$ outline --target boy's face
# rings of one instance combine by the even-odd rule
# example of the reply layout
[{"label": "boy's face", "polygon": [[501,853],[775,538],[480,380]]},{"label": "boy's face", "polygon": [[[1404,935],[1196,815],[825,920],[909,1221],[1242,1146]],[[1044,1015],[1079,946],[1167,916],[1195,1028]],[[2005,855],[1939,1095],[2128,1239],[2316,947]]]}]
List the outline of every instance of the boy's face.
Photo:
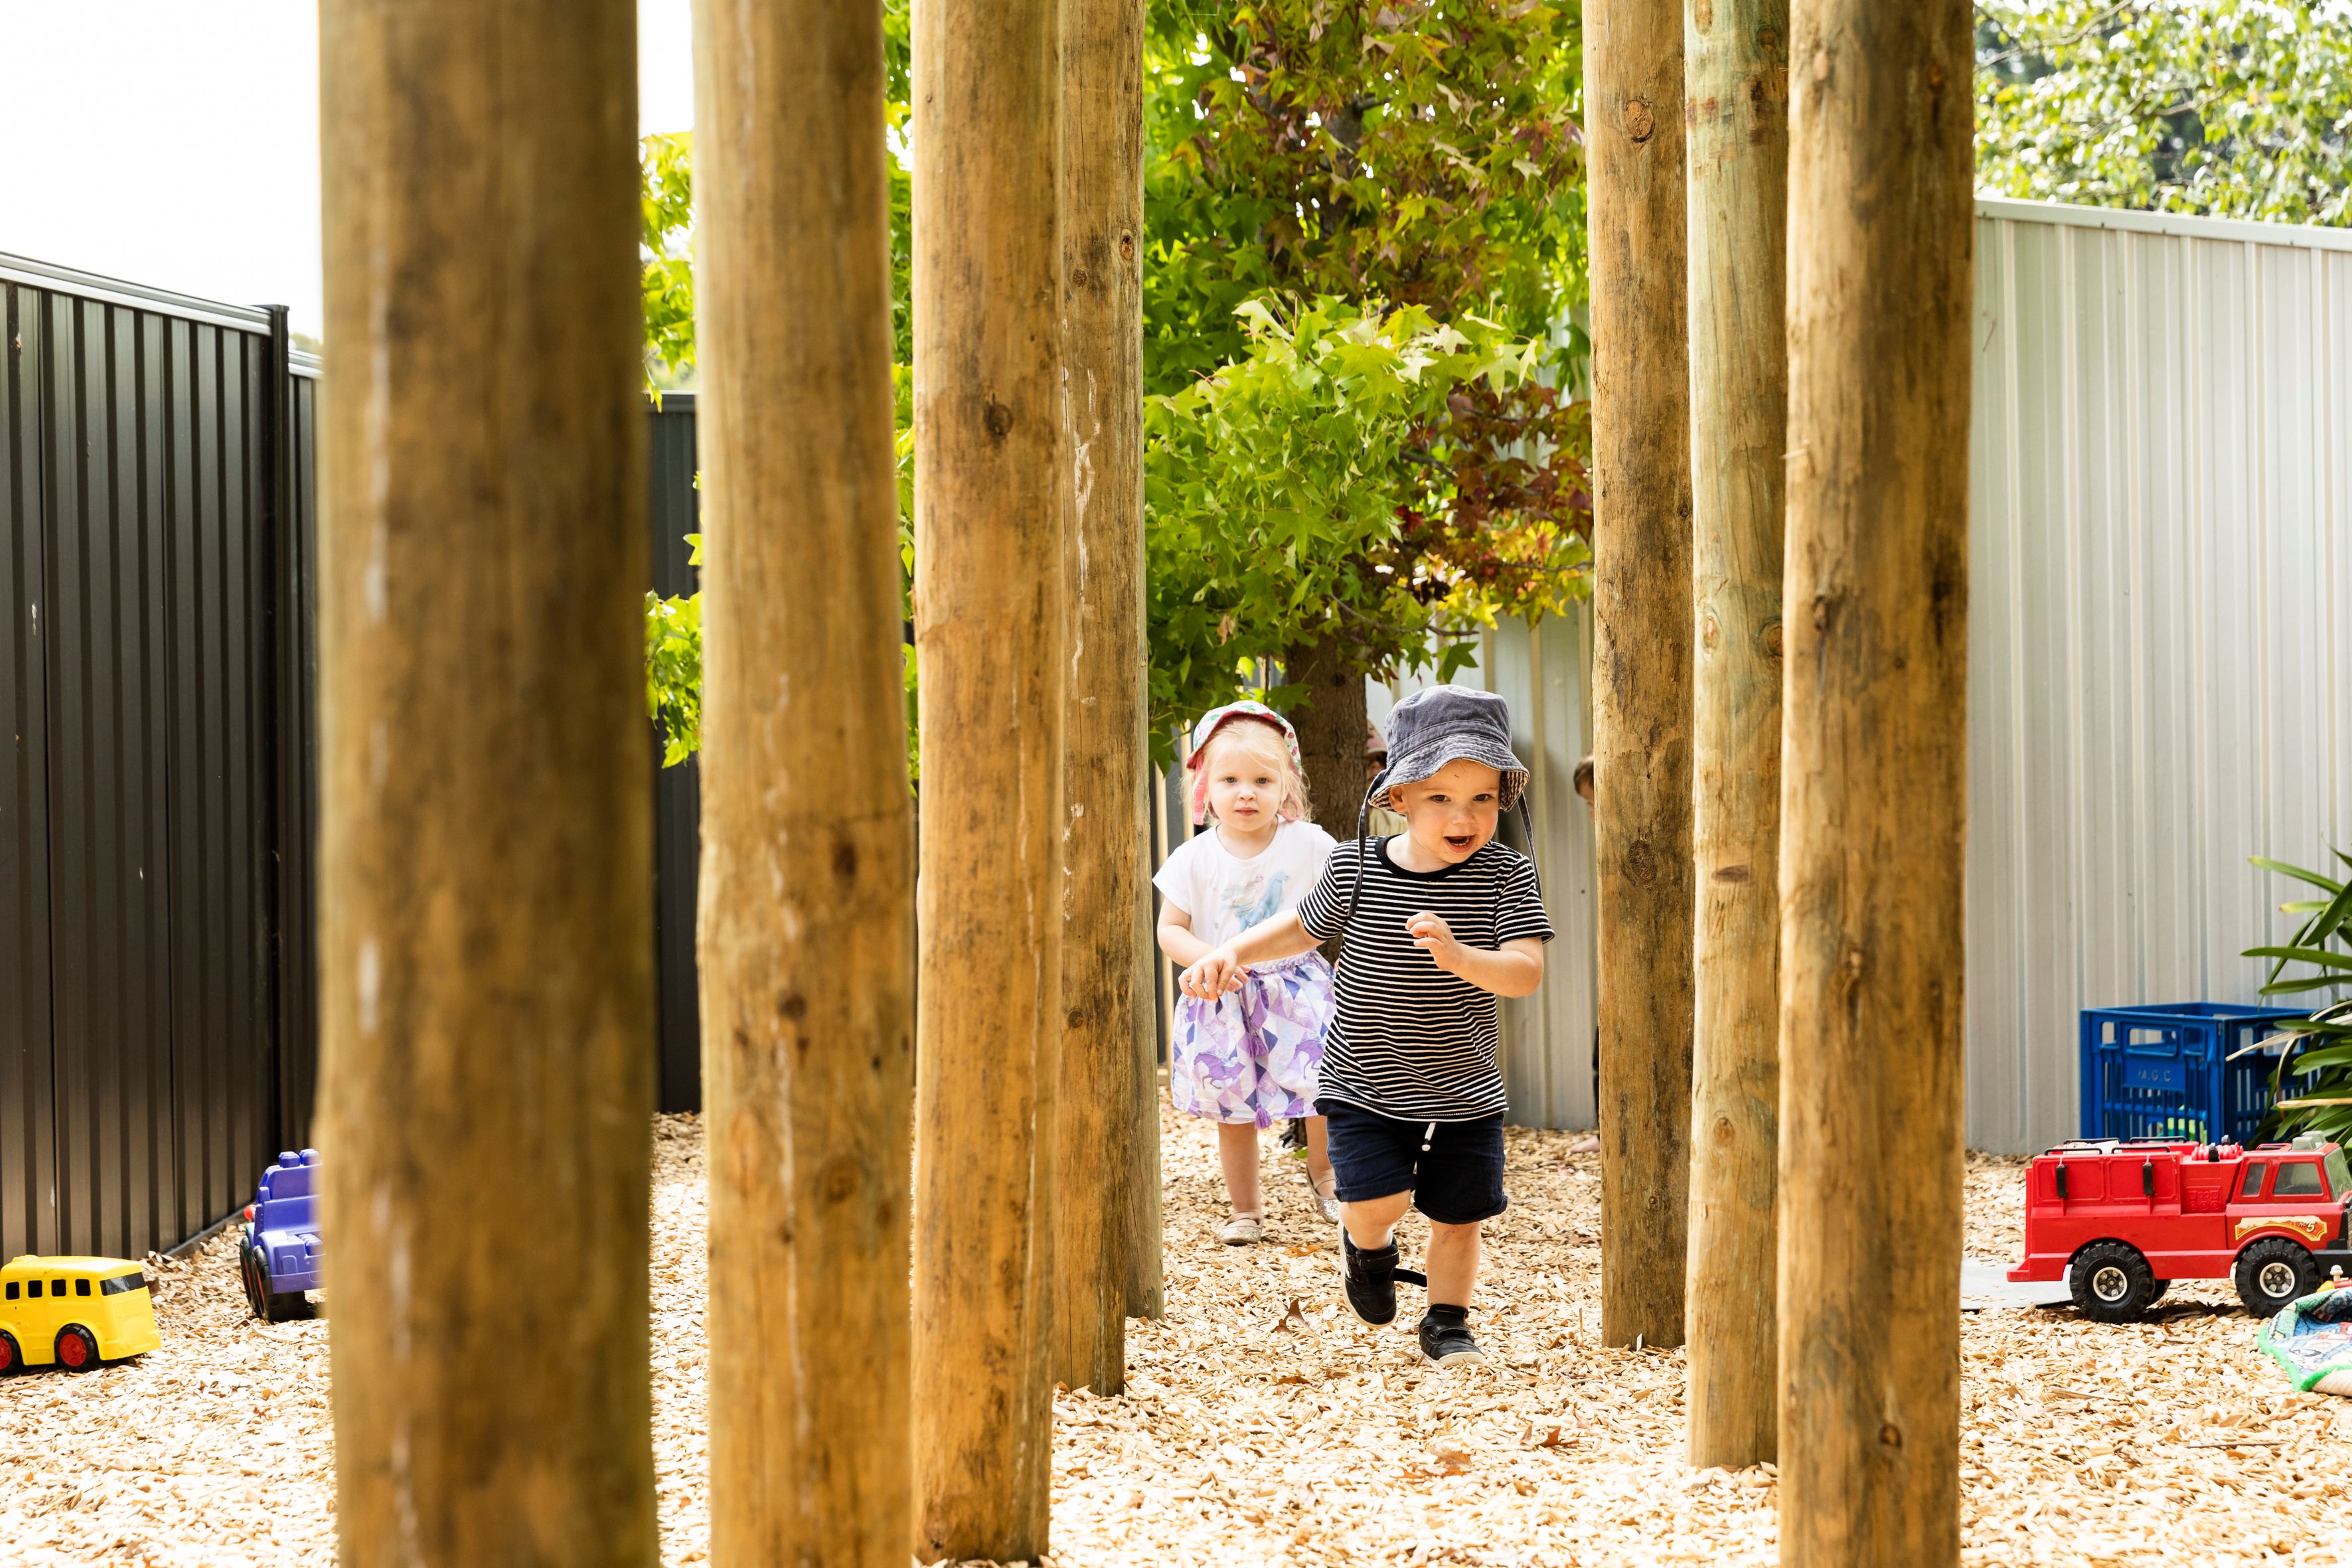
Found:
[{"label": "boy's face", "polygon": [[1393,804],[1406,820],[1409,836],[1419,848],[1449,863],[1463,862],[1495,837],[1500,812],[1501,774],[1495,767],[1465,760],[1451,761],[1427,779],[1392,786],[1390,792]]}]

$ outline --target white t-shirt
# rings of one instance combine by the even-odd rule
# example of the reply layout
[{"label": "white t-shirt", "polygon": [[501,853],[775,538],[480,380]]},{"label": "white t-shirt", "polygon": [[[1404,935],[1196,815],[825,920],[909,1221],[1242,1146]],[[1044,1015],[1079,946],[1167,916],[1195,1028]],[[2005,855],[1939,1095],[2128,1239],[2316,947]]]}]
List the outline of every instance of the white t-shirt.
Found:
[{"label": "white t-shirt", "polygon": [[1265,920],[1294,909],[1321,876],[1336,840],[1312,822],[1292,821],[1280,824],[1271,843],[1255,858],[1240,858],[1227,851],[1213,826],[1177,847],[1152,879],[1171,904],[1189,915],[1192,932],[1215,947]]}]

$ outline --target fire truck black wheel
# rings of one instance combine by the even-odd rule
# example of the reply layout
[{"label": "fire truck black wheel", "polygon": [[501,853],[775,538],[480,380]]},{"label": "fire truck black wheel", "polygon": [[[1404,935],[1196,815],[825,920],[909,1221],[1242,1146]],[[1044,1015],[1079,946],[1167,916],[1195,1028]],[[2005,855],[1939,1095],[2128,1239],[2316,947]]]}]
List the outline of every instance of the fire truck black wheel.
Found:
[{"label": "fire truck black wheel", "polygon": [[2154,1300],[2158,1287],[2145,1257],[2137,1249],[2120,1241],[2092,1242],[2074,1257],[2070,1272],[2070,1291],[2079,1311],[2093,1321],[2114,1323],[2133,1321]]},{"label": "fire truck black wheel", "polygon": [[2158,1279],[2154,1283],[2153,1290],[2149,1300],[2151,1305],[2162,1299],[2168,1290],[2170,1281]]},{"label": "fire truck black wheel", "polygon": [[2298,1298],[2317,1290],[2320,1281],[2319,1268],[2305,1247],[2283,1237],[2269,1236],[2249,1245],[2239,1254],[2232,1279],[2244,1307],[2258,1316],[2270,1317]]}]

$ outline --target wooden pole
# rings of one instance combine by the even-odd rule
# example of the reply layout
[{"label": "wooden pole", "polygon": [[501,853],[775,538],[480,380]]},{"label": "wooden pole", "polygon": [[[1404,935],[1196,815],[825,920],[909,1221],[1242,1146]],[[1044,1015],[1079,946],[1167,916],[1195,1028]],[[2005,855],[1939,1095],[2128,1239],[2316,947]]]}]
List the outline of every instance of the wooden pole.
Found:
[{"label": "wooden pole", "polygon": [[1066,286],[1063,349],[1069,644],[1064,763],[1066,795],[1061,1068],[1055,1232],[1053,1378],[1107,1396],[1125,1391],[1124,1338],[1132,1253],[1143,1244],[1134,1186],[1142,1175],[1137,1026],[1139,852],[1145,764],[1141,427],[1142,0],[1060,0],[1061,210]]},{"label": "wooden pole", "polygon": [[1679,0],[1593,0],[1585,11],[1595,486],[1595,800],[1603,1237],[1601,1333],[1609,1344],[1675,1345],[1682,1342],[1691,1075],[1693,893],[1691,820],[1691,493],[1685,313],[1683,26]]},{"label": "wooden pole", "polygon": [[401,5],[324,0],[320,22],[326,339],[320,542],[322,1113],[340,1561],[347,1565],[651,1564],[656,1560],[648,1354],[649,1121],[653,1102],[648,759],[641,660],[645,565],[634,7],[621,0],[411,0]]},{"label": "wooden pole", "polygon": [[1691,0],[1686,14],[1687,205],[1696,646],[1693,702],[1696,895],[1689,1257],[1687,1261],[1688,1455],[1693,1466],[1746,1466],[1774,1458],[1777,1419],[1775,1170],[1779,1109],[1778,844],[1785,390],[1784,288],[1787,201],[1787,0]]},{"label": "wooden pole", "polygon": [[893,434],[882,31],[879,9],[812,0],[702,1],[696,6],[698,337],[705,560],[700,968],[709,1197],[711,1554],[717,1564],[904,1564],[913,1516],[909,1414],[908,1160],[912,1089],[912,826],[906,756]]},{"label": "wooden pole", "polygon": [[922,774],[914,1393],[920,1559],[1036,1560],[1049,1551],[1051,1235],[1061,1008],[1063,746],[1066,639],[1061,413],[1062,253],[1058,216],[1057,0],[918,0],[913,13],[917,625]]},{"label": "wooden pole", "polygon": [[1891,7],[1867,0],[1798,0],[1792,6],[1789,279],[1788,658],[1782,802],[1780,1561],[1811,1568],[1931,1568],[1958,1561],[1958,1289],[1962,1212],[1962,1027],[1968,454],[1972,289],[1971,12],[1963,0]]}]

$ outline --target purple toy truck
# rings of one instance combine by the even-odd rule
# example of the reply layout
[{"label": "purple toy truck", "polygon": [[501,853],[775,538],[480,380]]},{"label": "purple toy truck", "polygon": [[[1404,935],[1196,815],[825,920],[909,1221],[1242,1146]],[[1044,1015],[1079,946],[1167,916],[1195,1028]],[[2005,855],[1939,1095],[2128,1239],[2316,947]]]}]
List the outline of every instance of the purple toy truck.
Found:
[{"label": "purple toy truck", "polygon": [[304,1291],[320,1288],[320,1247],[317,1211],[318,1151],[306,1148],[299,1153],[285,1151],[264,1173],[254,1203],[246,1209],[239,1250],[242,1279],[252,1312],[267,1321],[284,1321],[313,1315]]}]

